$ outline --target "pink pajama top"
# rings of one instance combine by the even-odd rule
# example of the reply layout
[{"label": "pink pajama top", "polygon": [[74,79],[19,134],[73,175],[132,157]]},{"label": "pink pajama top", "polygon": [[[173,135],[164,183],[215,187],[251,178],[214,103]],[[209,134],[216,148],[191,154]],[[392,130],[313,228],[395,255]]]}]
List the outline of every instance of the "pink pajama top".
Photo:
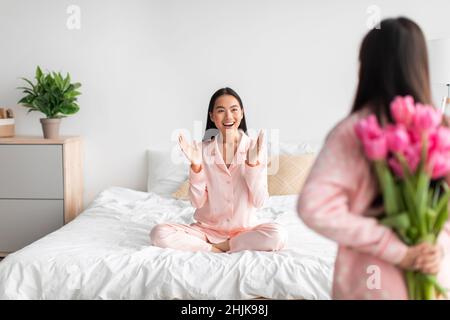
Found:
[{"label": "pink pajama top", "polygon": [[241,131],[241,139],[231,165],[227,168],[220,151],[216,139],[202,143],[203,158],[202,169],[198,174],[190,170],[189,183],[190,181],[189,196],[192,204],[196,209],[194,218],[197,222],[196,226],[201,228],[207,234],[209,239],[217,242],[222,241],[240,232],[250,229],[258,224],[255,214],[255,209],[263,206],[264,202],[268,197],[267,180],[267,166],[261,162],[258,166],[252,167],[245,164],[246,156],[252,140],[246,134]]},{"label": "pink pajama top", "polygon": [[[303,188],[298,201],[298,213],[304,223],[317,232],[337,242],[339,246],[335,267],[332,295],[334,299],[407,299],[407,293],[402,271],[396,266],[405,256],[407,247],[392,230],[378,222],[376,216],[383,210],[376,210],[370,206],[378,192],[378,186],[370,164],[363,152],[354,130],[354,125],[358,120],[367,115],[367,111],[362,111],[349,116],[341,122],[330,132]],[[444,287],[450,288],[450,222],[447,222],[437,241],[444,249],[444,257],[438,279]]]}]

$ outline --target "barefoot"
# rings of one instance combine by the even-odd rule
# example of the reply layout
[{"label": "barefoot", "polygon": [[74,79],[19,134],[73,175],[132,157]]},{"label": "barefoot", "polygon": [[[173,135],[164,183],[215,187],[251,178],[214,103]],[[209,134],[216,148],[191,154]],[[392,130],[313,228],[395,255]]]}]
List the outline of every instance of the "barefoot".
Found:
[{"label": "barefoot", "polygon": [[214,246],[216,245],[212,244],[211,249],[212,252],[219,253],[223,253],[223,251],[216,247]]},{"label": "barefoot", "polygon": [[213,245],[214,247],[222,251],[222,252],[226,252],[230,250],[229,241],[228,239],[223,242],[214,244]]}]

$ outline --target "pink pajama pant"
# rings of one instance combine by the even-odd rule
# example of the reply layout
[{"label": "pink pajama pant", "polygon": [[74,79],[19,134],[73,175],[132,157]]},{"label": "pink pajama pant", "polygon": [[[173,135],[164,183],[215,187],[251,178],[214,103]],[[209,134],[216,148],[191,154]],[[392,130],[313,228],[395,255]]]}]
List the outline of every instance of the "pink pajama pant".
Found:
[{"label": "pink pajama pant", "polygon": [[[150,231],[150,238],[153,245],[163,248],[169,248],[188,251],[211,251],[212,247],[212,242],[216,243],[224,241],[229,238],[230,252],[235,252],[245,250],[268,251],[275,251],[283,249],[287,241],[287,233],[279,224],[273,223],[266,223],[258,225],[250,229],[224,237],[222,241],[218,241],[216,237],[209,236],[207,231],[199,227],[195,224],[190,225],[166,223],[157,225]],[[209,238],[216,239],[211,241]]]}]

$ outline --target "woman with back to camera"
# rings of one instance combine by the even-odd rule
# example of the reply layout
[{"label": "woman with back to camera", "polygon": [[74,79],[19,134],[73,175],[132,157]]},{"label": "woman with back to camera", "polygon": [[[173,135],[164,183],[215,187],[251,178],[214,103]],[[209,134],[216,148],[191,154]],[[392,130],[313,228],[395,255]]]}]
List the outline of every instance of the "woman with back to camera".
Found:
[{"label": "woman with back to camera", "polygon": [[267,186],[267,172],[263,132],[261,131],[256,140],[248,137],[243,105],[240,96],[231,88],[223,88],[215,92],[211,98],[208,109],[206,130],[203,142],[188,143],[183,135],[179,135],[179,145],[191,164],[189,178],[189,196],[192,204],[196,209],[194,216],[195,223],[189,225],[170,223],[156,225],[151,231],[150,235],[153,245],[160,247],[191,251],[234,252],[245,250],[274,251],[282,249],[287,241],[286,232],[276,223],[258,223],[255,214],[256,209],[262,207],[268,195]]},{"label": "woman with back to camera", "polygon": [[[431,104],[431,99],[426,42],[423,33],[417,24],[406,18],[384,19],[380,25],[380,29],[373,29],[365,37],[362,43],[359,56],[360,63],[359,82],[353,107],[349,115],[330,132],[304,186],[298,202],[298,212],[303,221],[310,227],[319,233],[337,242],[339,246],[335,267],[332,295],[334,299],[408,299],[408,294],[402,270],[419,270],[424,273],[438,274],[438,280],[445,287],[450,288],[450,223],[447,222],[437,241],[437,245],[421,244],[409,247],[401,241],[391,229],[379,223],[376,216],[382,214],[379,189],[369,161],[364,154],[354,129],[356,123],[370,114],[375,114],[381,124],[392,122],[389,106],[395,96],[411,95],[415,101],[425,104]],[[370,283],[370,276],[375,276],[380,282],[374,288]]]}]

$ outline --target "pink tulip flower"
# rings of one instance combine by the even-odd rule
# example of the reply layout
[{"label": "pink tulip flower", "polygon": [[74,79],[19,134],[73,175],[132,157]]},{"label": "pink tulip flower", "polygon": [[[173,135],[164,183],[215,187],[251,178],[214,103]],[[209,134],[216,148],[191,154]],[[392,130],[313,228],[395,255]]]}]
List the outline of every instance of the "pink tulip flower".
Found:
[{"label": "pink tulip flower", "polygon": [[392,125],[389,125],[386,130],[386,136],[388,148],[391,152],[403,152],[411,143],[409,134],[404,125],[400,124],[396,126]]},{"label": "pink tulip flower", "polygon": [[[416,171],[420,162],[421,152],[419,143],[414,145],[408,145],[403,152],[402,155],[405,159],[407,165],[411,174],[414,174]],[[400,163],[396,157],[391,157],[388,161],[389,165],[396,175],[403,178],[403,171],[402,167]]]},{"label": "pink tulip flower", "polygon": [[382,136],[383,132],[381,128],[375,115],[371,115],[366,118],[359,121],[355,126],[355,131],[360,140],[364,143],[365,142],[373,139]]},{"label": "pink tulip flower", "polygon": [[423,105],[417,102],[416,107],[416,111],[413,117],[413,121],[412,126],[413,131],[420,135],[424,133],[428,134],[436,130],[441,123],[442,119],[442,113],[438,110],[428,105]]},{"label": "pink tulip flower", "polygon": [[445,151],[449,151],[450,149],[450,128],[444,127],[439,127],[435,134],[431,137],[430,136],[430,140],[434,140],[432,145],[438,150]]},{"label": "pink tulip flower", "polygon": [[415,143],[417,144],[412,144],[407,147],[404,151],[404,156],[408,165],[409,170],[410,168],[411,173],[415,173],[417,169],[421,159],[421,144],[419,143]]},{"label": "pink tulip flower", "polygon": [[386,158],[388,151],[387,145],[387,141],[385,136],[384,134],[379,137],[369,140],[367,140],[363,142],[364,150],[368,158],[375,161],[378,160],[382,160]]},{"label": "pink tulip flower", "polygon": [[436,151],[432,152],[428,160],[427,165],[427,169],[432,178],[433,179],[437,179],[446,176],[450,171],[450,156],[449,152],[442,152],[438,150],[434,150]]},{"label": "pink tulip flower", "polygon": [[390,106],[391,114],[397,124],[402,124],[408,128],[412,122],[413,118],[415,112],[414,101],[413,97],[408,95],[404,97],[399,96],[395,97]]}]

